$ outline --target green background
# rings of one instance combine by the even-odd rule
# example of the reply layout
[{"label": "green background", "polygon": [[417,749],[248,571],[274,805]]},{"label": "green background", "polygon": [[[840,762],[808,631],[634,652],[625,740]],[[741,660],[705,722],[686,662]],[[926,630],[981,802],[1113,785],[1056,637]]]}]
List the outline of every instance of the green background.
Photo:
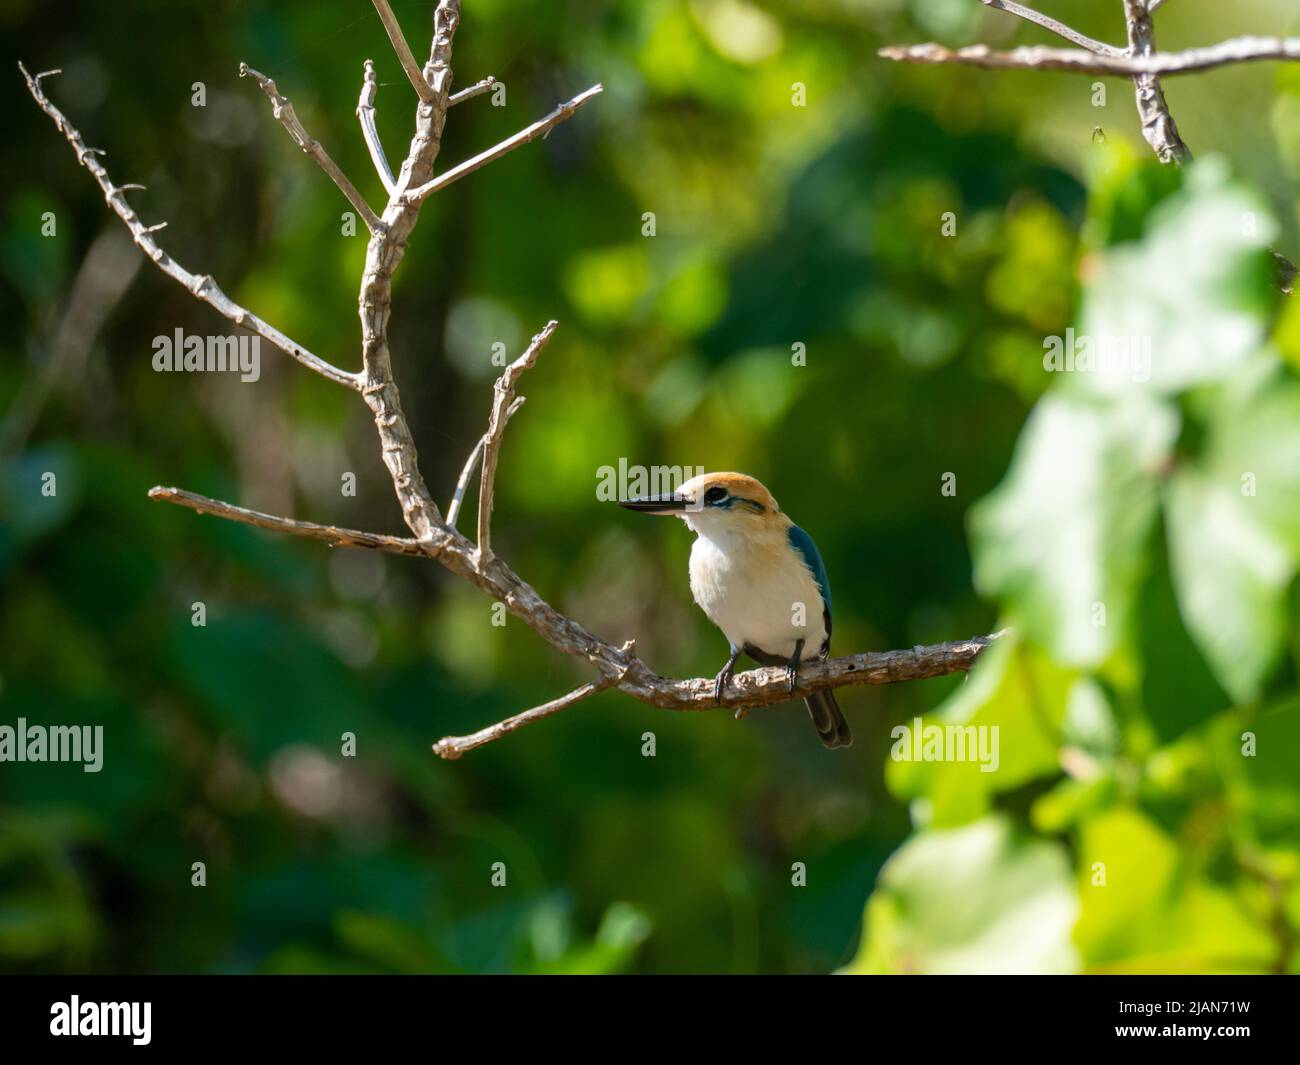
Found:
[{"label": "green background", "polygon": [[[400,534],[401,520],[364,405],[266,347],[257,384],[151,371],[153,337],[222,332],[226,323],[142,260],[61,137],[30,100],[13,61],[65,71],[45,87],[117,180],[149,185],[131,200],[171,254],[328,360],[358,367],[356,296],[365,238],[340,235],[346,201],[280,129],[240,60],[268,74],[373,205],[381,198],[354,116],[363,59],[377,62],[379,130],[394,162],[409,142],[414,99],[369,3],[3,4],[7,137],[0,238],[0,723],[103,724],[105,767],[0,764],[0,968],[13,971],[1300,971],[1300,749],[1296,567],[1300,552],[1300,311],[1271,290],[1267,246],[1299,256],[1300,68],[1261,64],[1166,81],[1170,104],[1199,165],[1186,175],[1157,169],[1140,137],[1130,85],[1112,78],[1098,107],[1091,77],[896,66],[874,56],[886,42],[1051,43],[1046,34],[970,0],[468,0],[454,51],[458,86],[493,73],[508,86],[503,109],[483,97],[450,113],[440,167],[478,152],[598,80],[606,92],[549,137],[452,186],[427,204],[397,279],[389,340],[426,480],[444,503],[490,409],[493,342],[516,354],[549,317],[562,324],[533,372],[502,452],[492,545],[554,605],[669,676],[713,675],[727,648],[689,599],[686,530],[596,501],[597,469],[620,461],[753,473],[818,541],[834,588],[836,651],[896,648],[1017,627],[972,676],[842,691],[856,746],[827,753],[795,705],[750,714],[668,714],[612,692],[448,764],[429,745],[559,695],[590,675],[435,564],[299,542],[147,501],[148,487],[168,483],[303,519]],[[1043,372],[1043,340],[1072,326],[1098,334],[1153,333],[1163,357],[1147,386]],[[1300,33],[1292,4],[1170,1],[1156,18],[1161,47],[1188,47],[1238,33]],[[1000,728],[1000,770],[890,760],[891,727],[931,714]],[[1121,2],[1062,0],[1050,9],[1092,35],[1122,40]],[[419,60],[427,56],[430,2],[393,3]]]}]

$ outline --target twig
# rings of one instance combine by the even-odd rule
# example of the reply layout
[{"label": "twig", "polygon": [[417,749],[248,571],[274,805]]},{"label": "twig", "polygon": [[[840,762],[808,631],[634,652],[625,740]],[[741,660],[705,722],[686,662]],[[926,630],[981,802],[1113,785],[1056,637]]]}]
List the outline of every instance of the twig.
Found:
[{"label": "twig", "polygon": [[490,415],[488,429],[483,439],[482,470],[480,482],[477,536],[478,557],[480,561],[491,558],[490,537],[490,522],[494,499],[494,483],[499,451],[506,425],[523,401],[522,397],[516,399],[515,387],[522,374],[534,365],[541,351],[549,341],[558,323],[552,319],[530,342],[524,353],[507,367],[495,384],[492,410]]},{"label": "twig", "polygon": [[548,115],[491,148],[456,166],[424,184],[406,193],[407,198],[414,202],[419,202],[423,199],[506,154],[516,148],[548,133],[557,125],[571,117],[578,109],[603,90],[603,85],[597,84],[565,103],[561,104]]},{"label": "twig", "polygon": [[362,128],[363,136],[373,164],[387,194],[391,195],[395,186],[395,180],[383,148],[376,125],[374,103],[377,93],[377,83],[373,61],[366,59],[363,69],[363,83],[356,112]]},{"label": "twig", "polygon": [[173,503],[190,509],[201,515],[210,514],[265,529],[323,541],[330,545],[373,549],[398,554],[424,556],[428,554],[417,540],[367,532],[308,522],[272,515],[238,506],[192,492],[172,487],[155,486],[147,493],[151,499]]},{"label": "twig", "polygon": [[[1153,74],[1144,74],[1133,77],[1137,107],[1144,136],[1161,162],[1182,164],[1191,161],[1191,153],[1181,138],[1162,90],[1159,77]],[[1150,57],[1156,54],[1153,24],[1146,0],[1123,0],[1129,44],[1129,54],[1136,57]]]},{"label": "twig", "polygon": [[88,170],[102,191],[108,205],[128,227],[136,244],[158,268],[188,289],[192,295],[210,305],[230,321],[260,336],[292,358],[320,375],[355,391],[361,388],[360,377],[336,367],[315,355],[227,296],[210,276],[192,274],[168,255],[152,236],[160,226],[146,226],[126,201],[124,193],[130,189],[141,189],[139,185],[115,186],[97,156],[103,152],[87,147],[78,131],[44,94],[39,80],[60,71],[48,71],[32,76],[20,61],[18,66],[36,103],[51,119],[72,147],[80,164]]},{"label": "twig", "polygon": [[373,0],[374,6],[385,29],[399,61],[411,84],[422,101],[427,104],[433,104],[437,97],[435,91],[422,74],[419,66],[406,40],[387,0]]},{"label": "twig", "polygon": [[495,77],[489,76],[474,84],[453,94],[449,99],[449,104],[453,106],[469,100],[492,90],[497,83]]},{"label": "twig", "polygon": [[[615,686],[621,679],[613,674],[587,683],[561,697],[505,719],[469,735],[444,737],[434,744],[431,750],[442,759],[453,760],[460,758],[466,752],[494,741],[516,730],[567,708],[589,697]],[[631,641],[622,648],[630,657],[634,646]]]},{"label": "twig", "polygon": [[377,232],[382,226],[381,221],[352,183],[318,142],[312,138],[296,115],[292,103],[278,91],[275,82],[265,75],[241,62],[240,75],[254,78],[270,100],[274,117],[279,121],[302,151],[312,157],[326,174],[330,177],[362,218],[371,232]]},{"label": "twig", "polygon": [[451,529],[456,527],[464,496],[470,480],[482,454],[486,439],[486,436],[480,436],[469,456],[458,479],[454,492],[453,499],[449,505],[446,517],[446,523]]},{"label": "twig", "polygon": [[1146,74],[1166,76],[1194,73],[1236,63],[1271,60],[1300,60],[1300,40],[1262,37],[1240,37],[1214,46],[1140,56],[1106,56],[1080,50],[1040,46],[1022,47],[1003,52],[979,44],[955,50],[933,43],[904,46],[888,46],[878,50],[881,57],[897,61],[931,64],[955,63],[990,69],[1057,70],[1101,76],[1131,77]]},{"label": "twig", "polygon": [[985,6],[1014,15],[1048,30],[1095,54],[1111,56],[1120,56],[1125,54],[1123,49],[1093,39],[1049,16],[1010,0],[980,0]]}]

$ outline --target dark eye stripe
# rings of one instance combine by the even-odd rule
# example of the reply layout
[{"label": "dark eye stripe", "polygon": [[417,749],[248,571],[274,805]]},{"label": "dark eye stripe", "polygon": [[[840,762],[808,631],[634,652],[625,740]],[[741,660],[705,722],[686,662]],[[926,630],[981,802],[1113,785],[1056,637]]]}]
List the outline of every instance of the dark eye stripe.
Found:
[{"label": "dark eye stripe", "polygon": [[766,508],[760,503],[755,500],[730,495],[720,486],[713,486],[704,493],[704,505],[728,510],[738,505],[744,507],[754,513],[763,513]]}]

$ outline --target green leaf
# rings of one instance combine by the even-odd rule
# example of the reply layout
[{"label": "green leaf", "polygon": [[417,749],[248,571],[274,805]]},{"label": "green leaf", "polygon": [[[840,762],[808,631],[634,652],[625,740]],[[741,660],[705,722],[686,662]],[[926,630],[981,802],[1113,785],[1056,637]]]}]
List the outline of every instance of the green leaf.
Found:
[{"label": "green leaf", "polygon": [[882,871],[867,908],[864,939],[856,959],[846,971],[860,973],[1062,973],[1074,971],[1079,963],[1070,936],[1079,908],[1065,851],[1056,843],[1035,840],[1016,831],[1001,816],[991,816],[961,829],[925,832],[911,839],[893,855]]},{"label": "green leaf", "polygon": [[1220,682],[1237,703],[1250,702],[1260,695],[1263,683],[1280,655],[1287,627],[1286,592],[1295,570],[1289,552],[1251,510],[1251,500],[1195,471],[1180,472],[1169,487],[1167,507],[1171,565],[1182,615]]},{"label": "green leaf", "polygon": [[1191,874],[1175,842],[1137,809],[1112,809],[1086,822],[1079,841],[1081,913],[1075,939],[1090,970],[1105,972],[1196,972],[1255,971],[1268,964],[1274,947],[1265,929],[1243,909],[1228,890]]},{"label": "green leaf", "polygon": [[[934,713],[895,727],[886,778],[891,791],[902,798],[926,798],[924,806],[914,808],[933,827],[953,827],[979,818],[988,811],[993,796],[1038,778],[1060,772],[1057,745],[1074,675],[1056,666],[1040,651],[1023,645],[1016,636],[1007,636],[986,650],[966,682],[957,688]],[[927,735],[958,734],[965,745],[965,757],[927,760],[922,756]]]},{"label": "green leaf", "polygon": [[1162,546],[1156,553],[1151,570],[1141,588],[1136,613],[1135,636],[1142,668],[1140,687],[1141,705],[1159,740],[1166,743],[1231,705],[1231,699],[1217,682],[1203,655],[1189,633],[1178,603],[1164,551]]},{"label": "green leaf", "polygon": [[1156,511],[1155,476],[1174,443],[1179,419],[1169,406],[1141,398],[1107,406],[1080,396],[1059,392],[1044,397],[1033,411],[1017,445],[1011,468],[1002,484],[972,509],[970,525],[975,561],[975,583],[982,594],[1003,601],[1031,640],[1044,645],[1056,660],[1066,665],[1095,666],[1106,658],[1124,631]]},{"label": "green leaf", "polygon": [[1166,394],[1229,377],[1256,352],[1265,336],[1267,317],[1277,298],[1273,285],[1269,245],[1278,228],[1262,198],[1231,179],[1224,161],[1211,158],[1190,167],[1183,188],[1154,207],[1148,220],[1146,238],[1139,243],[1116,246],[1099,256],[1086,294],[1079,334],[1096,339],[1108,338],[1150,344],[1150,382],[1121,361],[1070,377],[1070,385],[1098,394],[1121,395],[1138,386]]}]

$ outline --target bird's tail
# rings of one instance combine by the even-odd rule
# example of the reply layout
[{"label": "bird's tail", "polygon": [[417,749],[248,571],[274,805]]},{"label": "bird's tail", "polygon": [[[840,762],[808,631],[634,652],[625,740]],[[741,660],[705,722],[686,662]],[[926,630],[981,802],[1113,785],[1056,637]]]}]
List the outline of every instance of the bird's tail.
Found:
[{"label": "bird's tail", "polygon": [[827,690],[813,693],[805,698],[806,705],[821,742],[829,749],[848,747],[852,744],[852,735],[848,725],[831,691]]}]

